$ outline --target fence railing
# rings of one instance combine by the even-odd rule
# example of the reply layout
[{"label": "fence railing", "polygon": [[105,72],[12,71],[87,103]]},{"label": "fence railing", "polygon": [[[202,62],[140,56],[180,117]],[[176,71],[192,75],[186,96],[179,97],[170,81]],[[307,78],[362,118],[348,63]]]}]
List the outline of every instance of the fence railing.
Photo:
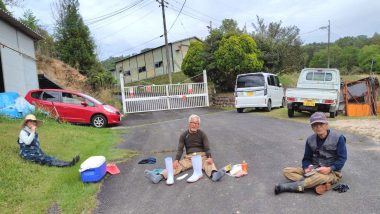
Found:
[{"label": "fence railing", "polygon": [[124,87],[124,78],[122,72],[120,75],[121,90],[122,94],[123,110],[124,113],[133,113],[140,112],[157,111],[175,109],[180,109],[202,107],[209,106],[209,101],[206,71],[203,71],[203,76],[204,82],[200,83],[187,83],[179,84],[157,85],[132,86],[128,87]]}]

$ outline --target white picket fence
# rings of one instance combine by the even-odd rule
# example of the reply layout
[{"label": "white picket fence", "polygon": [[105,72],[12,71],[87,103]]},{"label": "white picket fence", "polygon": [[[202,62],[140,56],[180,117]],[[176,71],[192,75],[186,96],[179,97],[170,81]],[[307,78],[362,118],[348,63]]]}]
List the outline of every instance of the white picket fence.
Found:
[{"label": "white picket fence", "polygon": [[127,113],[131,113],[155,111],[192,108],[209,106],[209,101],[206,71],[203,71],[203,83],[189,83],[179,84],[157,85],[150,85],[138,86],[124,87],[124,78],[122,72],[120,75],[120,80],[122,97],[123,109],[124,114]]}]

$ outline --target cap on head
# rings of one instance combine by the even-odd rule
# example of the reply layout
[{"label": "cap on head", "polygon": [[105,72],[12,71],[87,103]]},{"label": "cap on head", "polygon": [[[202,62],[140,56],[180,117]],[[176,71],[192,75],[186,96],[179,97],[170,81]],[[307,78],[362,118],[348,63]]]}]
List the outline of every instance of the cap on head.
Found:
[{"label": "cap on head", "polygon": [[312,114],[310,118],[310,123],[311,125],[315,123],[322,123],[327,124],[328,122],[326,117],[324,113],[320,112],[316,112]]}]

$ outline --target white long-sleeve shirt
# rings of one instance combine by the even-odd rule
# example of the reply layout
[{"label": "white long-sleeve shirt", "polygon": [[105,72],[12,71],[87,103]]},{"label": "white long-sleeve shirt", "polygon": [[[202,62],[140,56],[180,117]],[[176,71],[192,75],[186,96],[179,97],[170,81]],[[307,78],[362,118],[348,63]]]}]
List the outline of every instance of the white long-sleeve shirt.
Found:
[{"label": "white long-sleeve shirt", "polygon": [[[35,132],[34,132],[29,128],[26,126],[20,131],[19,138],[19,143],[23,143],[27,145],[30,145],[32,142],[35,136]],[[29,136],[27,132],[31,133],[30,134]]]}]

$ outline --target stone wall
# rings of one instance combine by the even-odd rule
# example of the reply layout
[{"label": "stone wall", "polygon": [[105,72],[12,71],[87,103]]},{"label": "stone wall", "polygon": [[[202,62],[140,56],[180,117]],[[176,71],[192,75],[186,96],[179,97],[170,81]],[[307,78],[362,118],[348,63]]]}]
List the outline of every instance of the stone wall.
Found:
[{"label": "stone wall", "polygon": [[233,93],[229,93],[231,94],[215,94],[211,95],[210,105],[212,106],[221,107],[234,107],[235,105],[235,98]]}]

